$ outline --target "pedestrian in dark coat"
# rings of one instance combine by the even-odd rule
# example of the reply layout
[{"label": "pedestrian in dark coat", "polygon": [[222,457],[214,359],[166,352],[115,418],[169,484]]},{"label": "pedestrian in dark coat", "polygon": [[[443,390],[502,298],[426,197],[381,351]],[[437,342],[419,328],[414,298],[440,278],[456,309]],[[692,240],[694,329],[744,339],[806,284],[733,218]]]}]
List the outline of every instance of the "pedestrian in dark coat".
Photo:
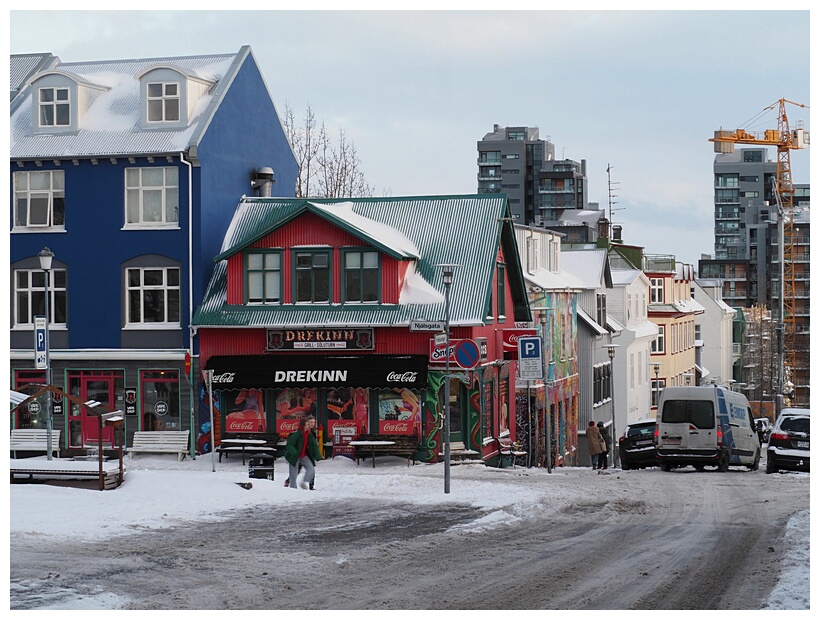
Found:
[{"label": "pedestrian in dark coat", "polygon": [[604,444],[600,431],[594,421],[590,421],[586,432],[586,436],[593,469],[598,469],[598,464],[599,456],[603,450]]},{"label": "pedestrian in dark coat", "polygon": [[297,488],[296,483],[300,464],[306,471],[301,487],[313,490],[315,475],[315,464],[322,459],[317,439],[312,432],[317,420],[312,416],[308,416],[299,420],[299,427],[289,435],[286,444],[284,456],[289,465],[289,488]]},{"label": "pedestrian in dark coat", "polygon": [[605,448],[599,456],[598,461],[598,469],[608,469],[608,457],[611,447],[611,440],[608,432],[603,423],[599,421],[597,425],[605,445]]}]

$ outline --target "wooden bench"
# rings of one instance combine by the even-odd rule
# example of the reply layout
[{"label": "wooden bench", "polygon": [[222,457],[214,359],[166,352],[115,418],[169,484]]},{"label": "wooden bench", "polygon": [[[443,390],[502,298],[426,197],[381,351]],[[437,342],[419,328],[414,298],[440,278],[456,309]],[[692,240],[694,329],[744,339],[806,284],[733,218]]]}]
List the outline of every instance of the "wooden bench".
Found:
[{"label": "wooden bench", "polygon": [[[10,437],[10,451],[16,459],[16,452],[38,452],[47,453],[47,437],[48,433],[46,429],[12,429]],[[58,459],[60,455],[60,446],[61,430],[56,430],[52,429],[52,453],[56,453]]]},{"label": "wooden bench", "polygon": [[177,454],[179,462],[183,460],[187,454],[189,449],[189,431],[138,431],[134,433],[133,441],[133,445],[128,449],[129,459],[132,458],[134,453],[146,453]]},{"label": "wooden bench", "polygon": [[[353,440],[353,456],[358,466],[360,459],[373,458],[373,464],[375,468],[375,457],[381,455],[388,455],[399,456],[407,458],[409,467],[411,461],[415,466],[419,440],[418,435],[378,434],[361,434]],[[363,446],[354,444],[359,441],[374,442],[391,442],[393,443],[378,444]]]}]

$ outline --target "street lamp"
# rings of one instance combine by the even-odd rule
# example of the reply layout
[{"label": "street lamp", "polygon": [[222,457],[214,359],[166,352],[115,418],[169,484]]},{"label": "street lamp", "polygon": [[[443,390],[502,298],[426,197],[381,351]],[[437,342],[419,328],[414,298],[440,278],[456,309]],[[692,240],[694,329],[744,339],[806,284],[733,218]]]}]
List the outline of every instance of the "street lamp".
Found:
[{"label": "street lamp", "polygon": [[[552,423],[549,407],[548,378],[548,350],[547,313],[554,309],[551,307],[537,307],[532,310],[540,311],[540,320],[542,335],[543,377],[544,391],[545,447],[546,466],[548,473],[551,473],[552,467],[551,439]],[[529,432],[532,433],[532,428]]]},{"label": "street lamp", "polygon": [[615,392],[614,369],[614,365],[613,361],[615,357],[615,349],[621,345],[613,344],[604,345],[607,350],[610,361],[611,406],[611,427],[610,432],[612,451],[612,463],[614,468],[616,465],[616,457],[618,456],[618,452],[614,448],[616,437],[615,414]]},{"label": "street lamp", "polygon": [[211,443],[210,441],[212,468],[212,472],[215,472],[215,447],[214,443],[215,439],[214,424],[213,387],[212,389],[213,376],[214,372],[213,369],[205,369],[203,372],[207,384],[210,415],[210,427]]},{"label": "street lamp", "polygon": [[442,278],[445,289],[445,332],[446,336],[445,353],[445,400],[444,433],[443,439],[444,447],[444,490],[445,494],[450,494],[450,360],[450,288],[452,284],[454,269],[459,265],[449,264],[438,265],[442,270]]},{"label": "street lamp", "polygon": [[[45,278],[45,283],[44,287],[45,293],[44,311],[45,315],[45,330],[44,335],[46,382],[46,386],[51,386],[50,348],[49,339],[49,328],[51,320],[49,298],[49,286],[50,272],[54,255],[46,246],[38,254],[41,270],[43,270]],[[46,417],[47,439],[47,460],[52,460],[52,433],[53,423],[52,414],[51,391],[48,390],[46,396]]]},{"label": "street lamp", "polygon": [[656,415],[659,404],[660,392],[659,375],[659,371],[662,364],[661,362],[654,362],[650,364],[653,368],[655,375],[655,388],[653,394],[654,405],[656,409]]}]

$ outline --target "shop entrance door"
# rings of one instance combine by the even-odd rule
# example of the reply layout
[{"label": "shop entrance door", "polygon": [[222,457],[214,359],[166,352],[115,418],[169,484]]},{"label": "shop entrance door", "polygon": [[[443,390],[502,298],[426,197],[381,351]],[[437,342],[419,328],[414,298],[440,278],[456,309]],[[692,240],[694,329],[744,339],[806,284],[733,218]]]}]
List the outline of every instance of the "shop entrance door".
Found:
[{"label": "shop entrance door", "polygon": [[[113,372],[104,372],[97,374],[84,373],[70,378],[71,393],[80,397],[84,403],[93,400],[99,402],[103,411],[110,411],[116,408],[115,376]],[[69,422],[71,447],[91,447],[99,444],[99,418],[91,413],[88,408],[72,404]],[[114,427],[108,426],[103,428],[103,445],[109,447],[113,446],[114,434]]]},{"label": "shop entrance door", "polygon": [[464,442],[464,430],[465,426],[464,417],[463,397],[462,383],[457,379],[450,379],[450,443]]}]

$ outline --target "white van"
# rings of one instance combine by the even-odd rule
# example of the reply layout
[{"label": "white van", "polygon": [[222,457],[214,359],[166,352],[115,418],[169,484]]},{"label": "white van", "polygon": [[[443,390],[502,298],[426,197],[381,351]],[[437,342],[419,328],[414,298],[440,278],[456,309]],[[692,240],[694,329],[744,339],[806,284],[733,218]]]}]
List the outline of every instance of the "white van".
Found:
[{"label": "white van", "polygon": [[718,471],[727,471],[730,465],[745,465],[751,470],[758,469],[761,451],[758,435],[754,427],[751,408],[745,396],[718,385],[692,387],[668,387],[663,390],[660,398],[655,436],[657,455],[661,469],[666,472],[675,467],[693,466],[701,472],[708,465],[717,467]]}]

